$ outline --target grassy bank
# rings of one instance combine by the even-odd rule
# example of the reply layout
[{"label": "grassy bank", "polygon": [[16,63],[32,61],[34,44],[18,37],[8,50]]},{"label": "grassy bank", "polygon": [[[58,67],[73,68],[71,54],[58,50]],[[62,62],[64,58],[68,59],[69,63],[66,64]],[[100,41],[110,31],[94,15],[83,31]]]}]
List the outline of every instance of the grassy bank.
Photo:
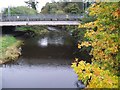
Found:
[{"label": "grassy bank", "polygon": [[0,64],[2,64],[10,61],[15,60],[20,56],[18,55],[22,55],[21,54],[20,46],[22,42],[19,40],[18,40],[12,36],[2,36],[4,37],[0,37]]}]

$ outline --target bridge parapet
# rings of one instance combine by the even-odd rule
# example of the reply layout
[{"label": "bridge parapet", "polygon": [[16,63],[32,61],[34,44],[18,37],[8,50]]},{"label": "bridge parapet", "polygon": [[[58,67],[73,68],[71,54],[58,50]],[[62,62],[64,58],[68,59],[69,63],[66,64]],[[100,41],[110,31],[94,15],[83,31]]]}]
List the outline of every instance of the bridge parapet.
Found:
[{"label": "bridge parapet", "polygon": [[2,15],[0,20],[3,22],[5,22],[8,21],[6,22],[11,21],[77,21],[81,20],[82,16],[83,15],[76,14],[78,15],[74,14],[39,14],[35,15],[12,15],[10,16],[6,15]]}]

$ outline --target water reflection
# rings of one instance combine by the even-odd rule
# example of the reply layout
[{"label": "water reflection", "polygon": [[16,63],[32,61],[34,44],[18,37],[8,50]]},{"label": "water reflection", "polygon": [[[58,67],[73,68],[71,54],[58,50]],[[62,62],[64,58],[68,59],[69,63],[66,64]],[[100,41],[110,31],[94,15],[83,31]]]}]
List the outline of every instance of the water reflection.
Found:
[{"label": "water reflection", "polygon": [[48,45],[48,38],[46,37],[44,38],[43,38],[38,41],[38,45],[40,45],[42,47],[47,47]]},{"label": "water reflection", "polygon": [[[51,33],[46,36],[42,37],[43,38],[40,37],[38,41],[39,46],[43,47],[47,47],[49,45],[56,45],[54,46],[60,45],[64,45],[65,43],[64,44],[65,40],[65,38],[64,40],[65,36],[59,35],[58,35],[57,31],[56,34],[53,34]],[[54,32],[53,31],[53,33],[54,33]]]},{"label": "water reflection", "polygon": [[50,66],[52,67],[47,67],[43,65],[39,66],[36,67],[36,66],[27,67],[19,66],[14,65],[14,66],[7,68],[3,68],[4,72],[3,71],[4,76],[3,80],[2,84],[3,82],[3,87],[6,88],[76,88],[75,81],[77,80],[77,76],[74,74],[73,70],[69,67],[56,67]]}]

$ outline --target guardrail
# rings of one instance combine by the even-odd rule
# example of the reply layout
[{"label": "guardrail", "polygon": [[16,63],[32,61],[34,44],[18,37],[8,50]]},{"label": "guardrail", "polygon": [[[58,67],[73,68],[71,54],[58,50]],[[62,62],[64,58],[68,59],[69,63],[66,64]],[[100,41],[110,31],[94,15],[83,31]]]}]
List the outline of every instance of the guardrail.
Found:
[{"label": "guardrail", "polygon": [[82,17],[82,15],[70,14],[38,14],[36,15],[1,15],[0,21],[4,22],[8,21],[6,22],[11,21],[79,21]]}]

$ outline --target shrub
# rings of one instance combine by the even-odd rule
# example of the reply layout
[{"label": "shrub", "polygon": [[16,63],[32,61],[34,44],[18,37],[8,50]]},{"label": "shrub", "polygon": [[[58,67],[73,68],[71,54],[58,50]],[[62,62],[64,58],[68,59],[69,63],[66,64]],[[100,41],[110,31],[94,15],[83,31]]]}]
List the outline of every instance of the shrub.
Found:
[{"label": "shrub", "polygon": [[78,49],[82,49],[80,48],[84,46],[88,47],[91,46],[92,48],[90,54],[91,55],[93,56],[91,64],[87,63],[83,62],[85,61],[80,61],[79,63],[75,62],[72,66],[77,74],[78,74],[78,78],[81,79],[88,88],[117,88],[118,86],[118,78],[119,72],[118,66],[120,62],[119,55],[120,42],[119,41],[120,39],[118,34],[120,29],[119,20],[120,22],[120,11],[118,2],[99,2],[101,3],[96,3],[92,5],[89,9],[89,15],[97,17],[95,21],[89,22],[84,24],[80,24],[79,27],[80,28],[86,28],[87,32],[86,32],[84,37],[88,40],[81,43],[78,43]]}]

